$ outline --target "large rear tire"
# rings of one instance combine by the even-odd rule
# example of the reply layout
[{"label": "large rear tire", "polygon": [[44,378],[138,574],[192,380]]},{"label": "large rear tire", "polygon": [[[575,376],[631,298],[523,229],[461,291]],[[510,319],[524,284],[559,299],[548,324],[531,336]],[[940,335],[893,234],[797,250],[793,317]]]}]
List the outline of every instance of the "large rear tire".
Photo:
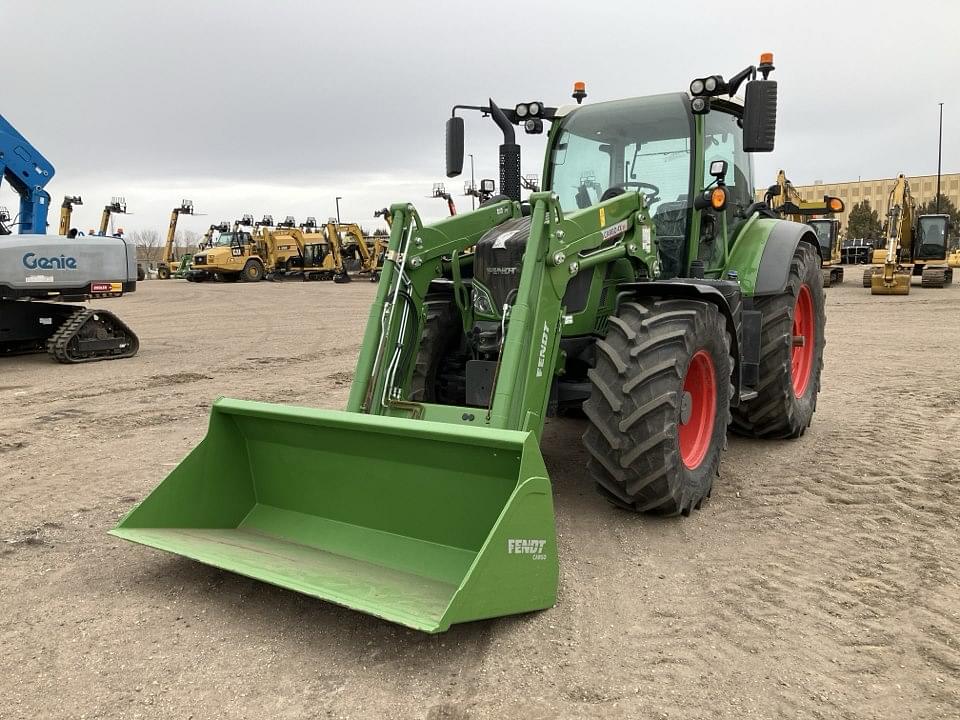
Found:
[{"label": "large rear tire", "polygon": [[605,338],[596,342],[596,364],[588,373],[593,386],[591,397],[582,407],[590,423],[583,440],[591,456],[587,466],[601,493],[615,504],[632,510],[666,515],[687,514],[709,496],[717,473],[730,419],[731,373],[730,341],[723,316],[713,304],[683,299],[651,300],[624,302],[615,316],[611,316]]},{"label": "large rear tire", "polygon": [[756,398],[734,408],[732,429],[739,434],[759,438],[795,438],[801,436],[811,423],[819,393],[825,341],[825,311],[819,257],[809,243],[801,242],[793,254],[786,290],[781,294],[755,298],[754,309],[762,311],[760,369]]}]

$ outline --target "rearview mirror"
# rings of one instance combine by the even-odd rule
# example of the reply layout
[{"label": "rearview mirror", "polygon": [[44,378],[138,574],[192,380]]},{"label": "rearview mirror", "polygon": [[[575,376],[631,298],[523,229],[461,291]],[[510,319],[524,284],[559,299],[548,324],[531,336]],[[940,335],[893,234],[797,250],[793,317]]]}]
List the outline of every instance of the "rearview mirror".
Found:
[{"label": "rearview mirror", "polygon": [[464,154],[464,122],[462,118],[458,117],[451,117],[446,122],[446,176],[451,178],[461,174],[463,168]]},{"label": "rearview mirror", "polygon": [[769,152],[774,151],[776,126],[777,92],[777,82],[772,80],[755,80],[747,83],[745,93],[743,125],[743,138],[744,152]]}]

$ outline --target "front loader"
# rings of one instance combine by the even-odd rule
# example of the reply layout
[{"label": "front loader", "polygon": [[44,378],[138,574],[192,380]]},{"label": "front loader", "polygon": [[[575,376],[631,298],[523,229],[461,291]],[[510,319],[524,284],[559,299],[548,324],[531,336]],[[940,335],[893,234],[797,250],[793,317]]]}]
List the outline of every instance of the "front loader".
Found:
[{"label": "front loader", "polygon": [[[809,227],[780,219],[765,203],[754,203],[751,153],[773,150],[777,107],[771,55],[726,81],[716,74],[692,81],[689,92],[583,105],[584,87],[574,88],[578,105],[556,108],[530,101],[505,110],[494,104],[455,107],[447,126],[447,175],[463,171],[464,124],[457,112],[476,111],[495,120],[504,135],[500,148],[501,192],[477,209],[427,226],[409,203],[392,205],[390,241],[345,412],[222,399],[214,402],[208,435],[167,478],[114,528],[112,534],[429,632],[440,632],[457,623],[548,608],[556,602],[558,562],[551,484],[539,443],[546,417],[579,410],[587,416],[584,441],[591,458],[584,470],[605,497],[621,509],[686,516],[710,496],[728,429],[761,438],[798,438],[810,423],[819,391],[824,341],[824,303],[817,238]],[[540,133],[550,124],[541,190],[521,203],[520,151],[514,128]]]}]

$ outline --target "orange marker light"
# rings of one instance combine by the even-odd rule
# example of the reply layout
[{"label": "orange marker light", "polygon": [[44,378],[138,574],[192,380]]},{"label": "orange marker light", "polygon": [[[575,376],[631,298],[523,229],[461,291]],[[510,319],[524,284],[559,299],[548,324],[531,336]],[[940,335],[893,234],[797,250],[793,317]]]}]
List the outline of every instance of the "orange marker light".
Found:
[{"label": "orange marker light", "polygon": [[579,81],[578,81],[574,83],[574,91],[582,92],[585,91],[585,82]]},{"label": "orange marker light", "polygon": [[831,198],[829,202],[829,206],[830,210],[836,212],[840,212],[844,209],[844,205],[842,201],[838,198]]},{"label": "orange marker light", "polygon": [[773,64],[773,53],[766,52],[768,53],[762,53],[760,57],[760,64]]},{"label": "orange marker light", "polygon": [[712,207],[716,210],[721,210],[725,206],[726,200],[726,193],[724,189],[717,187],[711,193],[710,201]]}]

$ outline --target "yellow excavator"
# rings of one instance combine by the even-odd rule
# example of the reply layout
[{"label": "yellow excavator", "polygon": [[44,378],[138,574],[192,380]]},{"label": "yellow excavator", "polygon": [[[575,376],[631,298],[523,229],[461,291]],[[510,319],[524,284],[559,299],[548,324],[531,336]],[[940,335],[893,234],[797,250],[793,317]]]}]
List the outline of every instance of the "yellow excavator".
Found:
[{"label": "yellow excavator", "polygon": [[266,279],[277,280],[286,277],[298,276],[305,280],[333,280],[337,282],[345,282],[339,244],[329,242],[326,235],[312,216],[298,226],[292,217],[288,216],[285,221],[278,223],[275,229],[262,232],[258,239],[266,269]]},{"label": "yellow excavator", "polygon": [[[349,272],[357,272],[355,274],[368,276],[372,282],[376,282],[379,278],[382,262],[382,258],[385,247],[382,239],[374,238],[372,244],[368,244],[359,225],[355,223],[338,223],[334,217],[327,222],[325,229],[327,239],[331,246],[337,248],[340,258],[340,264],[347,279],[342,282],[349,281]],[[351,267],[348,261],[353,261]]]},{"label": "yellow excavator", "polygon": [[841,262],[841,247],[842,241],[839,221],[832,217],[817,217],[843,212],[845,206],[843,200],[837,197],[824,195],[822,200],[805,201],[786,176],[784,170],[779,170],[776,184],[769,187],[765,198],[768,205],[786,219],[796,222],[810,225],[816,232],[821,254],[821,266],[823,287],[827,288],[843,282],[843,268]]},{"label": "yellow excavator", "polygon": [[175,274],[181,277],[192,259],[192,254],[186,254],[178,261],[174,256],[174,250],[175,238],[178,221],[181,215],[194,215],[193,201],[184,199],[179,207],[172,209],[166,240],[162,257],[157,269],[157,275],[159,279],[168,279]]},{"label": "yellow excavator", "polygon": [[871,289],[871,295],[907,295],[910,291],[912,277],[920,275],[922,288],[942,288],[952,283],[953,270],[948,261],[949,216],[937,214],[916,215],[916,202],[911,192],[908,179],[901,173],[890,192],[888,202],[885,247],[873,251],[873,266],[864,271],[863,286]]},{"label": "yellow excavator", "polygon": [[73,208],[74,206],[83,204],[80,196],[65,196],[61,206],[59,228],[58,234],[62,236],[66,236],[70,233]]}]

